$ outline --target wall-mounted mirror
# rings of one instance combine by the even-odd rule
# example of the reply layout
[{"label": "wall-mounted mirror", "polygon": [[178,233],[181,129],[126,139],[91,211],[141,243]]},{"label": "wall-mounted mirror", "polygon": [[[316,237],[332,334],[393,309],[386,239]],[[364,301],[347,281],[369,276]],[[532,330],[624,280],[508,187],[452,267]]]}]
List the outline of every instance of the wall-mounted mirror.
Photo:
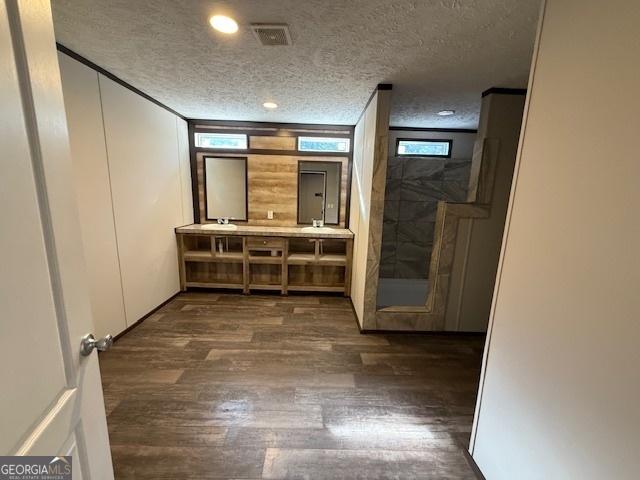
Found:
[{"label": "wall-mounted mirror", "polygon": [[314,220],[324,220],[324,224],[339,225],[341,169],[341,162],[305,161],[298,161],[298,224],[311,224]]},{"label": "wall-mounted mirror", "polygon": [[248,217],[247,184],[247,159],[243,157],[216,157],[204,156],[206,208],[206,220],[213,220],[226,217],[233,220],[241,220],[246,221]]}]

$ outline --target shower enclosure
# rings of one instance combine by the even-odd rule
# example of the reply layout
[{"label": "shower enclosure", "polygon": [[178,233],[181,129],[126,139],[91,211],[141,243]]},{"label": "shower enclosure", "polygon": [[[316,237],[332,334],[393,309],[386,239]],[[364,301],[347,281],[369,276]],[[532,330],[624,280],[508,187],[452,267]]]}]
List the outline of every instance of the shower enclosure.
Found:
[{"label": "shower enclosure", "polygon": [[389,134],[389,151],[385,197],[382,245],[377,301],[378,307],[424,305],[429,291],[429,267],[434,238],[435,219],[438,201],[463,202],[467,199],[468,184],[475,137],[475,131],[404,130],[391,128]]}]

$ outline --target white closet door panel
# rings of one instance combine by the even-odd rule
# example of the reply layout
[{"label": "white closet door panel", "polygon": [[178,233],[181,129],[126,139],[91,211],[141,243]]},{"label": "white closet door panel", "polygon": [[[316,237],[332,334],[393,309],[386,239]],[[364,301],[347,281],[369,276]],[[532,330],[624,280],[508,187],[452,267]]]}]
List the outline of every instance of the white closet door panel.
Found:
[{"label": "white closet door panel", "polygon": [[101,337],[109,333],[118,334],[126,328],[126,324],[119,265],[108,166],[97,72],[62,53],[58,53],[73,164],[73,180],[78,202],[84,254],[87,266],[88,280],[96,336]]},{"label": "white closet door panel", "polygon": [[176,121],[178,141],[178,151],[180,167],[181,181],[182,206],[183,224],[191,224],[194,220],[191,171],[189,147],[188,128],[187,122],[179,117],[175,117]]},{"label": "white closet door panel", "polygon": [[179,291],[177,252],[174,228],[183,224],[180,173],[176,124],[174,115],[107,78],[99,74],[112,191],[113,203],[127,321],[130,325]]}]

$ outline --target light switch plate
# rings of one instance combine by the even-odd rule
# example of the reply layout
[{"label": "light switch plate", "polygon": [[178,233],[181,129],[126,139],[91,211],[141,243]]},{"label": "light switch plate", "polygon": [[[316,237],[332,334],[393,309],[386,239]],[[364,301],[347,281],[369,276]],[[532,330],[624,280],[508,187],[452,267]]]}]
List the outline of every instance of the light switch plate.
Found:
[{"label": "light switch plate", "polygon": [[267,218],[271,220],[274,218],[273,213],[272,209],[271,211],[270,209],[267,213]]}]

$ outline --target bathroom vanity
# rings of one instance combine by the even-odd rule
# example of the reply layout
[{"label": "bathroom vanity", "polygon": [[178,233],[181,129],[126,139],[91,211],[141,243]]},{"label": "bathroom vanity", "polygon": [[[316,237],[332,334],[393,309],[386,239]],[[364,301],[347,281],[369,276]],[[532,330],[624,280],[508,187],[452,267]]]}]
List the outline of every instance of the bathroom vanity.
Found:
[{"label": "bathroom vanity", "polygon": [[273,290],[286,294],[293,291],[340,292],[346,296],[350,294],[351,267],[354,235],[350,230],[342,228],[290,227],[280,227],[237,225],[221,225],[208,223],[191,225],[176,228],[180,271],[180,284],[183,291],[190,287],[237,289],[247,293],[258,290]]}]

